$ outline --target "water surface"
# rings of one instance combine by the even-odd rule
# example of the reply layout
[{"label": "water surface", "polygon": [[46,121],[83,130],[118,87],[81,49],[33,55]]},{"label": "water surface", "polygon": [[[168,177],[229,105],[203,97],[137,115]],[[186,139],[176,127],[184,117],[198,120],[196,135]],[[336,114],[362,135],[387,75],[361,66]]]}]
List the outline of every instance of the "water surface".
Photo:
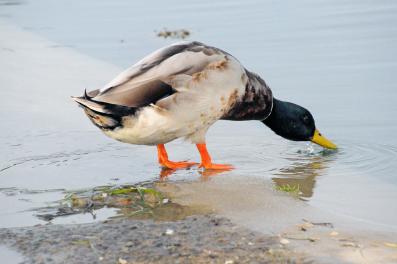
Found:
[{"label": "water surface", "polygon": [[0,254],[2,261],[6,263],[13,264],[23,263],[23,259],[24,260],[22,256],[16,252],[2,245],[0,245]]},{"label": "water surface", "polygon": [[[198,2],[172,1],[165,3],[153,1],[136,2],[126,1],[91,1],[77,2],[40,0],[36,1],[6,1],[16,3],[0,6],[0,16],[25,29],[57,43],[50,47],[55,50],[66,47],[122,68],[127,67],[148,53],[173,41],[157,38],[155,32],[166,27],[170,29],[186,28],[192,32],[191,38],[219,47],[233,54],[249,69],[261,75],[271,87],[276,97],[303,105],[313,113],[318,127],[326,136],[334,140],[340,148],[337,152],[322,151],[305,143],[289,142],[276,136],[259,122],[218,122],[208,133],[208,146],[216,161],[231,163],[238,168],[230,174],[240,177],[252,177],[270,181],[277,185],[299,185],[302,199],[312,206],[388,229],[397,227],[397,175],[397,122],[397,74],[397,1],[218,1],[202,1]],[[100,76],[95,83],[82,83],[80,87],[60,90],[54,85],[51,90],[41,90],[40,86],[15,90],[0,89],[3,126],[17,129],[3,129],[0,139],[1,148],[0,188],[0,197],[3,202],[0,206],[0,226],[16,226],[33,224],[40,222],[29,210],[63,197],[62,189],[93,187],[103,184],[130,183],[158,179],[160,172],[153,147],[124,145],[106,138],[96,130],[73,104],[67,102],[67,96],[87,88],[104,84],[109,80],[109,76]],[[49,99],[32,110],[34,122],[21,124],[27,115],[8,98],[30,98],[39,102],[42,97],[23,93],[29,89],[45,94]],[[169,145],[170,156],[175,159],[199,159],[193,146],[178,141]],[[203,176],[195,169],[173,173],[171,180],[196,180]],[[61,105],[50,109],[53,115],[47,114],[47,104]],[[32,190],[55,190],[30,194]],[[5,106],[15,115],[4,114]],[[218,177],[227,177],[227,173]]]}]

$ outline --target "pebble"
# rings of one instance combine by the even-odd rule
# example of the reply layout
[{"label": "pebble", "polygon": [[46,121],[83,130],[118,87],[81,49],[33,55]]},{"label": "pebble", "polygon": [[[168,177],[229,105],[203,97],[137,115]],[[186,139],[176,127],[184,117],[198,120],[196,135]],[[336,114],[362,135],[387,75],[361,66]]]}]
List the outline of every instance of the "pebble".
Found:
[{"label": "pebble", "polygon": [[125,259],[119,258],[118,260],[119,264],[128,264],[128,263]]},{"label": "pebble", "polygon": [[174,230],[170,229],[167,229],[165,233],[167,235],[173,235],[174,234]]},{"label": "pebble", "polygon": [[283,238],[284,239],[280,239],[280,244],[286,245],[290,243],[291,242],[287,239]]}]

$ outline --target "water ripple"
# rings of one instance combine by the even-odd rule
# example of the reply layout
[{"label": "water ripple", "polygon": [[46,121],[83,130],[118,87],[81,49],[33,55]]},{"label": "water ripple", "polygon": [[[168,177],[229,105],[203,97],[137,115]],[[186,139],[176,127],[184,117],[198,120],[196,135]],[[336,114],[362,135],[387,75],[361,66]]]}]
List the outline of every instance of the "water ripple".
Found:
[{"label": "water ripple", "polygon": [[363,173],[374,173],[378,174],[393,171],[395,167],[397,160],[397,147],[389,145],[379,144],[367,144],[350,142],[346,142],[343,146],[345,146],[339,152],[340,156],[339,165],[349,169]]}]

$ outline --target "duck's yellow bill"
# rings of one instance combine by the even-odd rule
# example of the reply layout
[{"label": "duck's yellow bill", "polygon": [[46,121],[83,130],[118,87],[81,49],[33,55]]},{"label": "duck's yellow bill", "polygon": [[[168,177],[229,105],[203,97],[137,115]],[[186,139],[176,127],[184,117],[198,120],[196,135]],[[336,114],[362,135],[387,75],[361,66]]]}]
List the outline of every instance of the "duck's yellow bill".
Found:
[{"label": "duck's yellow bill", "polygon": [[311,140],[312,142],[317,144],[325,148],[332,149],[336,149],[337,147],[336,145],[326,138],[316,129],[314,135]]}]

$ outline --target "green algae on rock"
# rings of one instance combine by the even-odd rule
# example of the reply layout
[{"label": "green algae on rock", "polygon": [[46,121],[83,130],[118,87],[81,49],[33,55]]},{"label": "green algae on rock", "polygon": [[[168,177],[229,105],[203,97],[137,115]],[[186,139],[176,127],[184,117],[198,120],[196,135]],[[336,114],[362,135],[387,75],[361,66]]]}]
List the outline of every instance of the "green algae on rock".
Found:
[{"label": "green algae on rock", "polygon": [[182,205],[173,202],[171,198],[165,195],[156,188],[156,184],[152,182],[146,182],[134,185],[125,184],[125,185],[100,186],[89,189],[66,191],[64,199],[55,202],[51,205],[47,207],[37,209],[38,213],[36,216],[41,219],[48,222],[56,218],[79,214],[91,213],[95,218],[94,211],[104,208],[113,208],[117,209],[115,214],[109,218],[120,218],[149,219],[167,221],[172,221],[179,220],[191,215],[208,213],[208,210],[198,207],[194,207]]}]

